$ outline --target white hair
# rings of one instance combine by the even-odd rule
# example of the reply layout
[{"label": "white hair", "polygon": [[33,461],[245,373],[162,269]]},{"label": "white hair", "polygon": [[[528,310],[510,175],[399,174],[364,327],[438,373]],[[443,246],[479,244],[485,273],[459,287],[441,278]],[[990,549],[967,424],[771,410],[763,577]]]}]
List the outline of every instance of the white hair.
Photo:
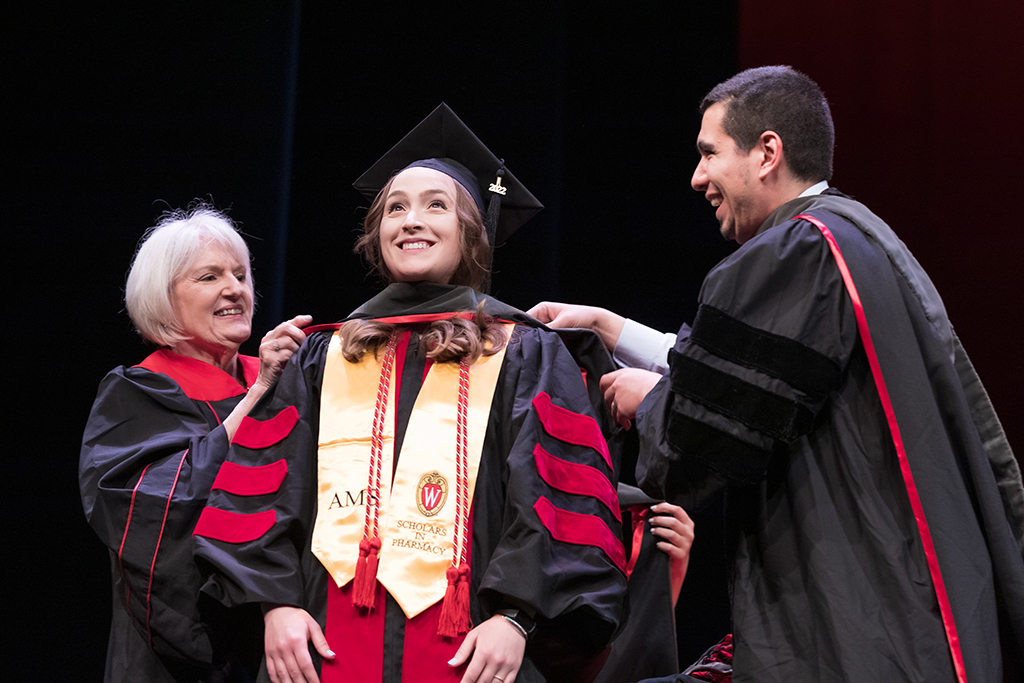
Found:
[{"label": "white hair", "polygon": [[211,243],[216,243],[241,263],[245,264],[247,284],[254,295],[249,251],[245,242],[227,216],[206,203],[196,202],[187,208],[164,212],[157,224],[146,231],[135,254],[126,284],[125,301],[128,313],[138,333],[146,339],[159,346],[172,346],[186,338],[174,307],[174,289],[177,283],[192,266],[204,249]]}]

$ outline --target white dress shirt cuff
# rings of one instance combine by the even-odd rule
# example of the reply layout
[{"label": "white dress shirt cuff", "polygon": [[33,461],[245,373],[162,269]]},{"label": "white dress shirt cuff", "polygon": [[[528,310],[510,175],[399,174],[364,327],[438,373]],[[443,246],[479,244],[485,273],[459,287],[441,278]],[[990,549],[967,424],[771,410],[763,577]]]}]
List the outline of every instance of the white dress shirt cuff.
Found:
[{"label": "white dress shirt cuff", "polygon": [[616,362],[623,366],[649,370],[663,375],[668,373],[668,352],[673,346],[676,340],[676,334],[660,332],[627,318],[617,342],[613,357]]}]

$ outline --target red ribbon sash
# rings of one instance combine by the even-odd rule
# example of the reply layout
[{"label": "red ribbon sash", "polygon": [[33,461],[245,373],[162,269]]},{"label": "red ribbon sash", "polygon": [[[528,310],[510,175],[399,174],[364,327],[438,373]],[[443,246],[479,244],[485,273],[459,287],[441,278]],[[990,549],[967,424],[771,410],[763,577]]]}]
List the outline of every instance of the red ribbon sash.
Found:
[{"label": "red ribbon sash", "polygon": [[818,228],[825,238],[834,257],[852,301],[861,338],[890,429],[905,485],[911,505],[934,586],[953,663],[959,683],[966,683],[966,674],[957,631],[938,561],[930,531],[911,470],[896,418],[895,413],[872,341],[862,303],[844,258],[832,233],[825,224],[813,216],[802,214],[794,218],[809,221]]}]

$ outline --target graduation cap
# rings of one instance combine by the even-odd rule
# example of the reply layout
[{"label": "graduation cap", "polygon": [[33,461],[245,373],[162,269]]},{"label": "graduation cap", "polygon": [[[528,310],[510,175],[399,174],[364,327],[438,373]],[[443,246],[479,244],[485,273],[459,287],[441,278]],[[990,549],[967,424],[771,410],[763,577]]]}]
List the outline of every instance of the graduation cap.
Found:
[{"label": "graduation cap", "polygon": [[446,104],[442,103],[369,169],[354,182],[353,186],[372,201],[396,173],[407,168],[424,167],[439,171],[451,177],[470,193],[481,213],[491,248],[504,241],[544,206],[505,168],[503,160],[498,159],[455,114]]}]

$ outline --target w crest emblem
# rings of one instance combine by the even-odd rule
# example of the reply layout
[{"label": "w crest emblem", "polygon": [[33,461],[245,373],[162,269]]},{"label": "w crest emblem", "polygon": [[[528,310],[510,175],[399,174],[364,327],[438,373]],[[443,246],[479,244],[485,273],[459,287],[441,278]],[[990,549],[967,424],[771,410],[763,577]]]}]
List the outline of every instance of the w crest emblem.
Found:
[{"label": "w crest emblem", "polygon": [[447,498],[449,487],[447,480],[438,471],[433,471],[422,476],[417,485],[417,506],[420,513],[428,517],[437,515],[444,505]]}]

